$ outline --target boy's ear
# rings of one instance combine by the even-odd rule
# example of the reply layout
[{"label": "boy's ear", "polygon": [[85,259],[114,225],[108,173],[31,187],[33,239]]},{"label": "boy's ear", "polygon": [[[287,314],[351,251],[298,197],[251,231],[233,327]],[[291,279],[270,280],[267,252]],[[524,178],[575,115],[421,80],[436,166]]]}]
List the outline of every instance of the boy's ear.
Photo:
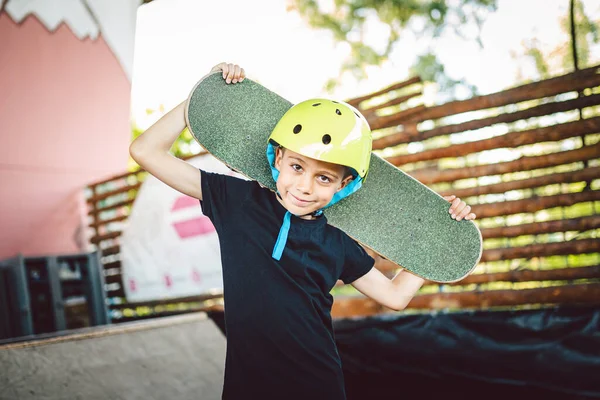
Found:
[{"label": "boy's ear", "polygon": [[343,179],[340,186],[336,192],[338,192],[347,186],[354,178],[354,177],[350,175]]},{"label": "boy's ear", "polygon": [[274,166],[279,172],[281,163],[283,156],[283,151],[281,147],[277,146],[276,149],[275,159],[274,164]]}]

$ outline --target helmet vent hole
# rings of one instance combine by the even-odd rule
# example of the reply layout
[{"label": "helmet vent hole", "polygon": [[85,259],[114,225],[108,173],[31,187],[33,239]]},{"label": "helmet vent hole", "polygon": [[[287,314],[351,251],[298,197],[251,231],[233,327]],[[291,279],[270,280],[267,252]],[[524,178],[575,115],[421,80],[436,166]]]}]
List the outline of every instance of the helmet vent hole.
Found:
[{"label": "helmet vent hole", "polygon": [[312,105],[313,107],[321,105],[321,103],[316,103]]},{"label": "helmet vent hole", "polygon": [[333,103],[340,104],[336,101],[332,100]]},{"label": "helmet vent hole", "polygon": [[336,109],[336,114],[338,115],[342,115],[341,111],[338,109]]},{"label": "helmet vent hole", "polygon": [[357,112],[354,112],[356,116],[360,118],[360,117]]},{"label": "helmet vent hole", "polygon": [[297,134],[301,131],[302,127],[300,124],[297,124],[293,129],[293,133],[296,134]]},{"label": "helmet vent hole", "polygon": [[330,143],[331,141],[331,136],[327,134],[324,134],[322,138],[322,142],[326,145]]}]

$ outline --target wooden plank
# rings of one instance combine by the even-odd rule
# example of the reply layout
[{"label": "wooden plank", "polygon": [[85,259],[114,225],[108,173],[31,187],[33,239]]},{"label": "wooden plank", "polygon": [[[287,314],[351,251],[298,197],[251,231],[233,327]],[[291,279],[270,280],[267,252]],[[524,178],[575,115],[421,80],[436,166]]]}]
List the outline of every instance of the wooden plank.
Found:
[{"label": "wooden plank", "polygon": [[104,280],[105,284],[118,283],[121,285],[122,285],[122,274],[117,274],[115,275],[108,275],[104,277]]},{"label": "wooden plank", "polygon": [[397,83],[375,92],[367,95],[347,100],[346,101],[347,103],[352,105],[360,110],[360,103],[367,100],[371,99],[384,94],[421,82],[421,79],[418,75],[402,82]]},{"label": "wooden plank", "polygon": [[108,290],[107,289],[106,294],[107,298],[121,298],[125,299],[126,295],[125,294],[124,289],[121,284],[119,287],[120,288]]},{"label": "wooden plank", "polygon": [[117,246],[113,246],[106,248],[102,249],[98,249],[100,250],[100,255],[101,257],[106,256],[118,254],[120,253],[120,247],[118,244]]},{"label": "wooden plank", "polygon": [[473,130],[475,130],[501,123],[509,123],[529,118],[549,115],[560,112],[564,112],[578,109],[600,104],[600,94],[592,95],[570,100],[544,104],[526,109],[521,111],[509,113],[505,113],[495,116],[468,121],[463,123],[441,126],[425,131],[412,133],[406,132],[401,132],[385,136],[373,141],[373,149],[376,150],[401,144],[427,140],[433,137],[441,136]]},{"label": "wooden plank", "polygon": [[111,309],[117,310],[121,310],[127,308],[134,309],[138,307],[154,307],[160,305],[165,305],[181,303],[200,303],[209,300],[219,299],[223,297],[223,295],[220,291],[219,293],[207,294],[195,296],[191,296],[179,298],[175,298],[159,300],[148,301],[142,302],[135,302],[111,305]]},{"label": "wooden plank", "polygon": [[92,196],[85,201],[90,204],[94,204],[100,200],[104,200],[111,197],[119,194],[128,192],[132,190],[138,191],[141,186],[142,182],[139,182],[133,185],[126,185],[117,189],[110,191],[104,192],[101,194]]},{"label": "wooden plank", "polygon": [[472,211],[476,214],[479,219],[517,214],[522,213],[533,213],[542,210],[557,207],[567,207],[579,203],[595,201],[600,201],[600,190],[593,191],[587,190],[582,192],[553,195],[551,196],[536,196],[531,198],[518,200],[496,202],[483,204],[471,205]]},{"label": "wooden plank", "polygon": [[[473,308],[486,309],[492,307],[504,307],[524,305],[547,305],[554,304],[569,305],[592,306],[600,305],[600,283],[566,285],[531,289],[511,290],[495,290],[478,292],[474,291],[464,292],[426,294],[415,296],[408,305],[406,309],[421,309],[436,310]],[[339,297],[335,298],[332,309],[332,318],[364,317],[392,311],[367,298],[360,295],[353,297]]]},{"label": "wooden plank", "polygon": [[[137,170],[116,175],[103,180],[94,182],[88,185],[88,187],[94,186],[98,186],[118,180],[124,179],[136,174],[148,172],[141,168],[137,169]],[[207,152],[202,149],[199,153],[193,154],[188,155],[180,157],[183,161],[197,156],[207,154]]]},{"label": "wooden plank", "polygon": [[93,209],[88,212],[88,215],[97,215],[102,212],[107,211],[126,206],[133,204],[135,200],[135,198],[133,198],[128,200],[119,202],[108,206],[102,207],[97,207]]},{"label": "wooden plank", "polygon": [[[486,284],[492,282],[523,282],[546,281],[568,281],[584,279],[600,279],[600,265],[583,267],[572,267],[556,269],[536,270],[515,270],[493,273],[486,273],[472,274],[457,282],[440,284],[436,282],[426,281],[423,286],[463,286],[475,284]],[[338,281],[335,286],[340,287],[345,285],[342,281]],[[390,278],[396,274],[394,273]]]},{"label": "wooden plank", "polygon": [[[544,243],[527,245],[516,247],[503,247],[483,250],[480,262],[490,262],[515,259],[529,259],[535,257],[547,257],[559,255],[586,254],[590,254],[600,252],[600,241],[593,239],[581,239],[562,242]],[[382,272],[394,271],[401,267],[391,263],[386,263],[385,267],[379,269]]]},{"label": "wooden plank", "polygon": [[117,237],[121,236],[122,232],[120,231],[115,231],[101,235],[98,235],[91,238],[90,242],[94,244],[98,244],[103,241],[117,238]]},{"label": "wooden plank", "polygon": [[600,283],[566,285],[529,289],[496,290],[477,292],[441,293],[418,296],[413,299],[407,308],[445,309],[450,308],[482,308],[506,306],[514,306],[527,304],[595,305],[600,304]]},{"label": "wooden plank", "polygon": [[128,215],[122,215],[120,216],[103,220],[100,219],[96,219],[94,223],[93,221],[89,226],[95,228],[99,228],[100,226],[107,225],[112,223],[124,221],[128,219]]},{"label": "wooden plank", "polygon": [[213,310],[215,306],[202,306],[200,307],[196,307],[185,310],[176,310],[159,312],[145,315],[125,316],[114,318],[112,322],[117,325],[125,323],[148,321],[164,318],[172,317],[177,316],[185,316],[191,314],[196,314],[200,312],[205,312]]},{"label": "wooden plank", "polygon": [[514,88],[491,94],[482,96],[477,96],[466,100],[450,102],[439,106],[431,107],[424,111],[410,118],[406,121],[399,120],[395,123],[411,121],[416,121],[420,122],[432,119],[436,119],[466,112],[496,107],[501,107],[510,104],[553,96],[563,93],[580,91],[600,85],[600,74],[598,74],[598,65],[592,67],[549,79],[523,85]]},{"label": "wooden plank", "polygon": [[501,148],[514,148],[525,145],[549,141],[558,141],[574,137],[600,132],[600,117],[595,117],[551,126],[508,133],[487,139],[428,150],[412,154],[404,154],[386,158],[388,161],[397,166],[424,161],[459,157],[474,153]]},{"label": "wooden plank", "polygon": [[490,262],[503,260],[520,259],[529,259],[535,257],[547,257],[559,255],[590,254],[600,252],[600,241],[596,239],[582,239],[563,242],[532,244],[518,247],[488,249],[484,250],[480,262]]},{"label": "wooden plank", "polygon": [[462,179],[496,175],[521,171],[525,171],[549,167],[594,159],[600,157],[600,143],[587,146],[574,150],[563,151],[545,155],[524,157],[512,161],[466,167],[441,170],[422,169],[409,172],[410,175],[422,183],[427,185],[435,183],[446,182],[451,182]]},{"label": "wooden plank", "polygon": [[476,185],[466,188],[454,188],[437,192],[442,196],[453,194],[463,199],[469,197],[490,194],[499,194],[514,190],[531,189],[552,185],[564,183],[587,182],[600,178],[600,167],[591,167],[575,171],[571,171],[562,173],[553,173],[536,177],[487,185]]},{"label": "wooden plank", "polygon": [[368,121],[371,129],[375,130],[395,126],[399,120],[411,120],[411,117],[418,115],[423,112],[427,110],[427,107],[423,105],[418,105],[418,106],[401,111],[397,113],[391,115],[381,116],[374,118]]},{"label": "wooden plank", "polygon": [[90,184],[90,186],[99,186],[116,181],[122,180],[141,173],[146,173],[146,171],[140,168],[134,171],[127,172],[120,174],[112,176],[103,180],[94,182],[95,183]]},{"label": "wooden plank", "polygon": [[[98,213],[94,212],[92,212],[91,216],[92,221],[91,228],[92,226],[94,236],[100,235],[99,234],[99,229],[97,223],[99,217]],[[98,185],[92,185],[91,188],[94,197],[95,195],[96,197],[98,189]],[[92,203],[92,211],[95,211],[96,205]]]},{"label": "wooden plank", "polygon": [[[495,273],[475,274],[470,275],[458,282],[441,285],[460,286],[475,284],[484,284],[492,282],[522,282],[545,281],[569,281],[583,279],[596,279],[600,278],[600,265],[585,267],[575,267],[547,270],[515,270]],[[428,283],[428,285],[433,285],[440,286],[438,283]]]},{"label": "wooden plank", "polygon": [[118,261],[108,262],[109,263],[104,263],[103,266],[104,269],[119,268],[121,267],[121,262],[119,259]]},{"label": "wooden plank", "polygon": [[380,104],[367,108],[361,110],[364,116],[368,119],[370,118],[367,116],[372,116],[376,118],[375,112],[383,109],[389,107],[401,104],[407,101],[412,98],[417,97],[422,95],[422,91],[417,91],[417,92],[395,98],[391,100],[384,103]]},{"label": "wooden plank", "polygon": [[535,235],[559,232],[575,231],[582,232],[600,228],[600,215],[594,215],[578,218],[538,222],[513,226],[505,226],[490,228],[480,229],[483,239],[498,238],[505,238],[516,237],[526,235]]}]

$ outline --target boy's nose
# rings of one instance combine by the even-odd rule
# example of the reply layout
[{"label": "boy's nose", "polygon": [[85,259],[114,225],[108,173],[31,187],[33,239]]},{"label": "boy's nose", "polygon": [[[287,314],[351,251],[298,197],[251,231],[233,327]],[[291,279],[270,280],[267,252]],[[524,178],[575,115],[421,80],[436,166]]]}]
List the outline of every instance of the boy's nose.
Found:
[{"label": "boy's nose", "polygon": [[307,174],[303,174],[299,179],[297,186],[298,190],[304,193],[310,193],[312,188],[312,181],[311,177]]}]

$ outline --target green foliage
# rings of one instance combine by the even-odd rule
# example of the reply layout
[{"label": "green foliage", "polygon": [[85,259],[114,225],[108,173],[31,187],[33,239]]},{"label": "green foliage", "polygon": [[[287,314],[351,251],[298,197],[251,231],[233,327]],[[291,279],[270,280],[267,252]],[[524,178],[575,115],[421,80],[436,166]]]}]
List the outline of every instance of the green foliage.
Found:
[{"label": "green foliage", "polygon": [[456,80],[449,77],[445,72],[444,67],[434,53],[430,53],[419,56],[409,71],[409,75],[414,76],[419,76],[425,82],[435,82],[438,86],[438,92],[447,94],[448,98],[444,99],[438,99],[439,102],[450,101],[457,97],[455,90],[459,87],[464,87],[471,97],[477,94],[477,88],[464,80]]},{"label": "green foliage", "polygon": [[[459,37],[476,40],[481,46],[480,32],[486,14],[496,10],[496,0],[462,0],[455,2],[444,0],[335,0],[334,9],[328,12],[322,10],[317,0],[292,0],[294,7],[307,21],[313,27],[329,30],[336,41],[348,43],[352,52],[345,61],[340,72],[340,76],[348,70],[358,79],[365,79],[367,65],[380,65],[387,60],[394,49],[394,45],[406,30],[410,30],[419,38],[437,38],[446,30],[451,28]],[[434,80],[445,88],[461,83],[447,78],[432,51],[418,58],[413,68],[420,76],[423,72],[428,77],[423,80]],[[376,50],[363,41],[369,22],[375,19],[389,27],[389,35],[384,49]],[[470,38],[467,29],[474,24],[478,29],[476,36]],[[330,80],[326,86],[329,91],[339,83],[339,78]],[[425,71],[421,68],[438,68],[433,71]]]},{"label": "green foliage", "polygon": [[536,40],[533,40],[526,42],[526,55],[531,58],[534,62],[537,70],[541,78],[547,79],[551,76],[550,72],[550,68],[542,52],[539,48]]},{"label": "green foliage", "polygon": [[[574,0],[574,23],[576,31],[576,43],[578,62],[580,66],[585,66],[589,65],[590,43],[599,43],[600,41],[598,21],[591,20],[585,13],[583,2]],[[563,57],[563,67],[569,69],[573,67],[574,63],[572,48],[572,43],[569,43],[569,50]],[[570,19],[568,12],[561,20],[561,27],[566,32],[571,32]]]},{"label": "green foliage", "polygon": [[[523,44],[525,50],[524,55],[533,62],[541,79],[545,79],[560,73],[574,70],[573,38],[571,32],[570,10],[568,7],[566,12],[560,20],[560,25],[562,30],[570,39],[559,44],[548,51],[542,51],[540,42],[535,39],[524,40]],[[577,53],[578,65],[580,69],[591,66],[592,61],[590,58],[590,48],[592,44],[596,44],[600,42],[600,19],[594,20],[586,15],[583,2],[574,0],[574,14],[575,38]]]}]

